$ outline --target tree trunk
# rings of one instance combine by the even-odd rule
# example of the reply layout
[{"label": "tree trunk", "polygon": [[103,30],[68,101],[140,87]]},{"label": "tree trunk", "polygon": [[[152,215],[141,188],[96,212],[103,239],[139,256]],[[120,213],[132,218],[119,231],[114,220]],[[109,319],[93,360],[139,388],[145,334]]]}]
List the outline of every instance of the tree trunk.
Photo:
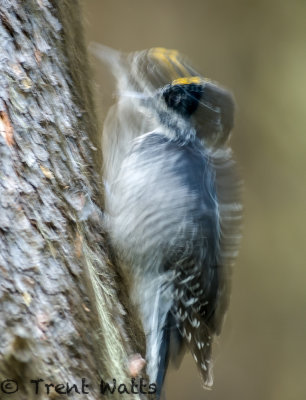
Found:
[{"label": "tree trunk", "polygon": [[[112,262],[106,236],[103,230],[102,197],[100,188],[99,165],[101,154],[97,149],[98,131],[88,77],[87,57],[82,34],[79,2],[75,0],[1,0],[0,13],[0,213],[0,398],[21,399],[34,399],[52,398],[67,392],[67,385],[76,384],[79,392],[86,391],[87,400],[100,398],[100,379],[116,379],[118,384],[131,382],[128,372],[128,356],[137,352],[144,354],[144,339],[134,311],[120,288],[124,288],[125,281]],[[111,398],[131,398],[130,394],[121,394],[116,390]],[[78,396],[72,386],[73,398]],[[44,379],[39,384],[30,381]],[[55,387],[44,384],[60,385]]]}]

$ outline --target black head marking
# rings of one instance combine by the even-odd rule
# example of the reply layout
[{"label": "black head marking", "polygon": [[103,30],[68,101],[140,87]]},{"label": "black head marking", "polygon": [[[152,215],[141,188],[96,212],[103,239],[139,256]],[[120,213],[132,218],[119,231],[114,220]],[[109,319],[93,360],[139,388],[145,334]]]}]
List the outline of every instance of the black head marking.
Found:
[{"label": "black head marking", "polygon": [[186,118],[190,117],[196,110],[203,94],[203,85],[199,79],[189,79],[185,78],[183,79],[179,79],[166,86],[162,89],[162,96],[164,100],[168,107],[176,112],[180,115]]}]

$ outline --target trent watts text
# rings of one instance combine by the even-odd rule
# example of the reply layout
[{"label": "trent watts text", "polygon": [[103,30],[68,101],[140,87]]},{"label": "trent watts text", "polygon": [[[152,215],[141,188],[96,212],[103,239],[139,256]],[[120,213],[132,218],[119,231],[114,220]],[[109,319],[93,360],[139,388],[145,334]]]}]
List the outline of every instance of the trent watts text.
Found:
[{"label": "trent watts text", "polygon": [[[142,378],[138,380],[132,378],[129,383],[118,383],[116,379],[112,379],[112,381],[105,381],[101,379],[97,386],[87,383],[86,378],[82,378],[80,383],[52,383],[43,379],[32,379],[28,381],[29,386],[33,388],[33,394],[39,395],[40,394],[53,395],[56,393],[59,395],[64,395],[72,393],[79,394],[89,394],[91,390],[95,392],[99,391],[102,395],[119,393],[120,394],[152,394],[156,393],[156,383],[148,383]],[[19,382],[13,379],[7,379],[0,382],[0,393],[9,395],[18,392],[20,387],[24,387],[25,382]]]}]

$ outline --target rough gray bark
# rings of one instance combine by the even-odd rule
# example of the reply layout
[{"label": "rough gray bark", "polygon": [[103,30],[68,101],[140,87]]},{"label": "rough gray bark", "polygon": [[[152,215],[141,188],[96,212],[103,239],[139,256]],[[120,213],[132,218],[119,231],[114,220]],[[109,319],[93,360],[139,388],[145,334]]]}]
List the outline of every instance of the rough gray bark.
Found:
[{"label": "rough gray bark", "polygon": [[[0,252],[0,398],[29,399],[50,398],[44,383],[77,385],[81,392],[81,377],[90,383],[86,399],[98,399],[99,378],[116,378],[118,382],[131,382],[127,372],[128,355],[137,352],[144,354],[144,339],[138,324],[133,321],[133,311],[124,295],[118,292],[125,283],[111,261],[103,228],[98,170],[94,163],[101,155],[91,143],[99,136],[87,76],[86,52],[82,36],[79,5],[77,0],[50,1],[46,0],[2,0],[0,4]],[[15,395],[6,395],[4,391],[12,391],[5,379],[13,379],[18,382],[19,388]],[[43,378],[38,394],[35,394],[35,385],[29,380]],[[67,387],[58,387],[59,394],[50,386],[51,397],[64,393]],[[111,398],[132,398],[127,394],[120,394],[116,391]]]}]

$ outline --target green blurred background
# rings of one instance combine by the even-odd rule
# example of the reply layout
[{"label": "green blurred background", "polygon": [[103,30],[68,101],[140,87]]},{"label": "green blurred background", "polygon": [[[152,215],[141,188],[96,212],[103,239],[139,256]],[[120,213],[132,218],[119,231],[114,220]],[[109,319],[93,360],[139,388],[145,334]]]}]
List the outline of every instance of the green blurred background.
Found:
[{"label": "green blurred background", "polygon": [[[305,175],[306,159],[306,108],[306,2],[299,0],[184,0],[83,0],[87,41],[96,41],[124,51],[130,51],[159,46],[176,49],[189,57],[204,75],[223,84],[234,91],[238,106],[232,144],[245,182],[244,199],[245,211],[243,240],[239,259],[235,267],[230,308],[222,335],[215,346],[215,385],[212,391],[203,391],[192,358],[186,357],[179,371],[171,371],[167,380],[167,399],[250,400],[306,400],[306,273],[305,269],[306,197]],[[103,92],[103,80],[96,65],[96,80]]]}]

